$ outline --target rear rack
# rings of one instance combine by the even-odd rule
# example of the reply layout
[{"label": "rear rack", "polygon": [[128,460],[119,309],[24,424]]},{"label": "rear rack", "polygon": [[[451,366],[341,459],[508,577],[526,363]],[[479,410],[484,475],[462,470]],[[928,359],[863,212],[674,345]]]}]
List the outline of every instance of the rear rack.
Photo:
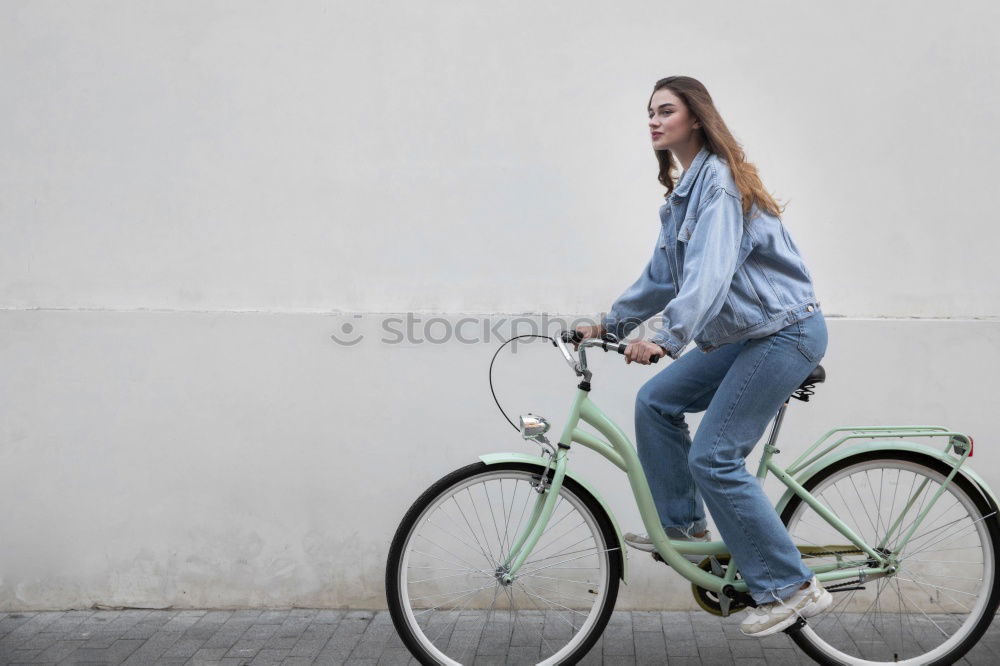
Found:
[{"label": "rear rack", "polygon": [[[908,438],[921,437],[927,438],[936,437],[949,437],[944,449],[945,454],[952,451],[963,459],[972,453],[973,439],[966,434],[954,431],[942,426],[918,425],[907,426],[868,426],[836,428],[827,432],[788,466],[785,470],[787,474],[794,474],[821,458],[845,442],[854,439],[883,439],[904,437]],[[812,452],[832,438],[836,433],[848,433],[829,444],[817,454],[810,456]]]}]

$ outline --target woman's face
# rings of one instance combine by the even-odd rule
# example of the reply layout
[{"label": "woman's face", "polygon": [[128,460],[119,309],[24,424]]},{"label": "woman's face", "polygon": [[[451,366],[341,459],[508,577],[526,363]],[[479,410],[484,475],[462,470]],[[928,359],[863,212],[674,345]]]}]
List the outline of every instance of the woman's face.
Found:
[{"label": "woman's face", "polygon": [[661,88],[652,95],[648,111],[649,117],[649,125],[653,147],[657,150],[669,149],[674,151],[677,146],[686,146],[691,141],[693,133],[700,128],[700,124],[689,111],[683,101],[667,88]]}]

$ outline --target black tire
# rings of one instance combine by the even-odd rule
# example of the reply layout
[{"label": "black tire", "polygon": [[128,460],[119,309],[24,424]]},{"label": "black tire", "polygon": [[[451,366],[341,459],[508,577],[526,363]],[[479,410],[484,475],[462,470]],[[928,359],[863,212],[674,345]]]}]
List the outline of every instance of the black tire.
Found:
[{"label": "black tire", "polygon": [[[992,582],[984,582],[977,588],[985,602],[978,606],[979,611],[970,612],[968,616],[960,625],[960,630],[965,635],[962,639],[948,638],[932,650],[923,654],[916,654],[917,650],[924,649],[919,640],[907,642],[900,641],[900,645],[911,648],[914,644],[921,646],[911,655],[904,655],[899,661],[905,663],[904,659],[912,660],[910,663],[931,666],[953,664],[969,651],[981,638],[992,622],[1000,601],[1000,569],[997,565],[997,559],[1000,554],[1000,516],[996,513],[998,508],[988,496],[974,483],[959,472],[952,481],[952,487],[956,487],[975,508],[979,515],[968,514],[974,520],[970,524],[981,523],[987,536],[983,549],[983,572],[988,571],[986,559],[988,556],[992,563]],[[832,464],[816,474],[804,484],[805,489],[811,492],[832,476],[850,468],[860,471],[874,461],[886,463],[885,467],[871,464],[872,469],[883,469],[878,486],[883,489],[886,485],[884,470],[895,468],[900,470],[905,469],[899,465],[908,463],[914,466],[911,470],[922,468],[946,477],[953,469],[941,461],[929,455],[906,451],[874,451],[854,455]],[[893,663],[891,659],[884,661],[861,657],[855,658],[863,661],[849,660],[843,657],[845,653],[837,651],[807,625],[800,631],[793,630],[789,632],[795,643],[807,654],[818,663],[826,665],[836,665],[861,663],[870,664]],[[804,502],[798,496],[794,496],[781,514],[782,522],[788,527],[790,521]],[[947,522],[945,526],[937,528],[946,530],[937,536],[929,538],[927,543],[934,544],[948,536]],[[892,577],[882,579],[885,583],[885,587],[877,587],[876,598],[880,597],[881,590],[888,589],[891,595]],[[899,597],[903,599],[901,609],[906,610],[905,597],[897,579],[896,583]],[[913,540],[904,549],[904,558],[910,558],[914,556],[908,552]],[[927,546],[921,543],[915,551],[919,554]],[[834,605],[828,613],[836,608],[838,594],[834,594]],[[900,637],[904,634],[902,617],[900,619]],[[950,489],[945,492],[951,492],[959,502],[962,498]],[[893,577],[906,573],[905,568],[901,568]],[[956,643],[949,648],[943,647],[952,639]],[[808,621],[815,622],[823,618],[822,614]],[[809,508],[803,508],[803,515],[808,515]],[[840,481],[832,481],[827,487],[831,487]],[[932,657],[928,656],[936,651],[941,652]],[[897,490],[900,485],[897,471]],[[977,534],[982,533],[975,527]],[[943,494],[940,502],[946,498]],[[926,521],[921,527],[927,527]],[[939,574],[942,578],[947,574]],[[934,633],[933,627],[929,633]]]},{"label": "black tire", "polygon": [[[444,506],[438,499],[451,494],[452,490],[479,477],[489,480],[495,473],[506,473],[512,476],[527,473],[536,480],[540,478],[544,468],[530,463],[508,462],[489,465],[479,461],[452,472],[435,483],[417,499],[402,519],[390,546],[386,569],[386,596],[391,617],[400,638],[413,655],[423,664],[460,663],[455,661],[446,661],[430,651],[421,638],[432,643],[415,622],[408,598],[404,604],[402,584],[408,574],[402,570],[407,548],[415,527],[430,507]],[[614,608],[623,569],[622,553],[615,528],[602,505],[582,486],[567,476],[560,492],[560,498],[575,498],[574,510],[582,514],[581,509],[589,513],[603,543],[603,557],[599,545],[595,550],[595,557],[601,558],[605,590],[604,598],[596,600],[588,616],[589,627],[577,631],[569,641],[577,643],[572,650],[555,661],[542,655],[540,663],[572,664],[584,657],[602,634]],[[517,613],[511,596],[511,607],[516,623]],[[430,515],[424,521],[430,524]],[[455,659],[445,654],[445,659]]]}]

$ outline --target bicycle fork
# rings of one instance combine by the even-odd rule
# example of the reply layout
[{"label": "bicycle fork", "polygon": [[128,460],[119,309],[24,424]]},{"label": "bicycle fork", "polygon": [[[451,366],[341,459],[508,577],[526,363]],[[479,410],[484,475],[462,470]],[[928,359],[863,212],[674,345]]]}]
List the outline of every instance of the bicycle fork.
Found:
[{"label": "bicycle fork", "polygon": [[538,496],[535,500],[529,520],[512,545],[507,555],[496,573],[501,583],[508,586],[512,583],[516,574],[536,545],[544,532],[553,513],[566,472],[567,464],[567,449],[560,446],[550,458],[548,466],[543,470],[538,485],[534,486]]}]

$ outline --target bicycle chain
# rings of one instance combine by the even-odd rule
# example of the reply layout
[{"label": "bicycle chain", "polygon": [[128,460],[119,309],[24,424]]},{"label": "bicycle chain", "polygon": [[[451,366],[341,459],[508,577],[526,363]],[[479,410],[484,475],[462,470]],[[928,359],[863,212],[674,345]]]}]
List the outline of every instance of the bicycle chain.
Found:
[{"label": "bicycle chain", "polygon": [[[823,588],[828,591],[834,591],[840,588],[851,586],[855,586],[861,584],[863,585],[864,581],[860,579],[855,580],[833,585],[823,585]],[[863,587],[858,589],[864,589]]]}]

